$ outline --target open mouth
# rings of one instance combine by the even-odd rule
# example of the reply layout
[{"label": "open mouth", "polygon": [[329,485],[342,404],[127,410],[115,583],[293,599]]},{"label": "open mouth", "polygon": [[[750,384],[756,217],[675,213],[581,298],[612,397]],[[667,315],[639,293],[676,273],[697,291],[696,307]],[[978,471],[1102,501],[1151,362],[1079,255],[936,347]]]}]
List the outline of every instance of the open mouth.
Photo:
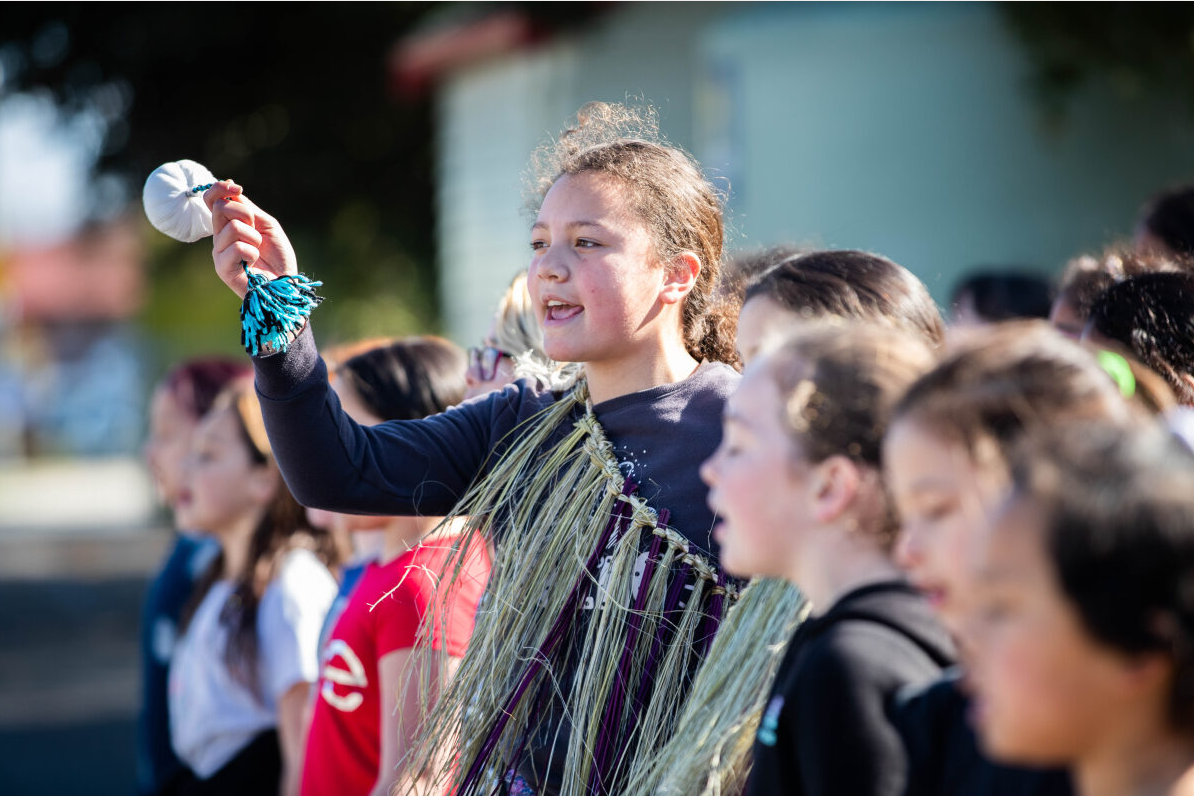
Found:
[{"label": "open mouth", "polygon": [[546,302],[546,320],[559,322],[569,320],[583,312],[583,307],[556,300],[550,300]]},{"label": "open mouth", "polygon": [[918,589],[927,600],[933,608],[940,610],[945,603],[947,598],[947,591],[944,586],[932,583],[924,582],[914,582],[914,587]]}]

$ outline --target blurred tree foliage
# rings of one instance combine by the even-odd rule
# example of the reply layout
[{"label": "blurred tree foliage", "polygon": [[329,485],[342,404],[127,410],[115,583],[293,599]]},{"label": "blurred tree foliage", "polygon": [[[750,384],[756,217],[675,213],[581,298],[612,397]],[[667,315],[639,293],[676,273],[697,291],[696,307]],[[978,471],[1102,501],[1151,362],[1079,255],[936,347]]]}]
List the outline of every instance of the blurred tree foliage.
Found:
[{"label": "blurred tree foliage", "polygon": [[[185,157],[201,161],[219,176],[235,178],[259,204],[282,221],[296,247],[303,271],[325,281],[329,299],[319,313],[321,337],[340,339],[361,335],[424,332],[436,329],[430,101],[399,98],[390,81],[386,58],[398,40],[426,15],[431,3],[323,4],[18,4],[6,5],[0,30],[0,92],[49,93],[66,117],[83,113],[102,120],[103,150],[96,167],[96,216],[120,210],[131,200],[138,214],[141,182],[160,163]],[[212,275],[209,245],[175,243],[145,225],[153,290],[143,321],[170,356],[217,349],[236,350],[235,300]]]},{"label": "blurred tree foliage", "polygon": [[1142,3],[1112,2],[1108,3],[1003,3],[1000,8],[1009,27],[1025,48],[1031,65],[1029,84],[1051,122],[1063,119],[1070,99],[1080,87],[1095,81],[1102,81],[1123,98],[1135,98],[1149,92],[1181,96],[1194,114],[1194,3]]}]

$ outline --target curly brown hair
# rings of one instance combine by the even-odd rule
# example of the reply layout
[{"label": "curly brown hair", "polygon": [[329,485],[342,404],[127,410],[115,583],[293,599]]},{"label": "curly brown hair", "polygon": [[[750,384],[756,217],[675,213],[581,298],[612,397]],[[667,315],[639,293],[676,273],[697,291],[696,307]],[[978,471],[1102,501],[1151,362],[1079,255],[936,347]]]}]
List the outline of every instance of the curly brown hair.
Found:
[{"label": "curly brown hair", "polygon": [[664,264],[684,252],[694,253],[702,263],[695,285],[684,301],[682,320],[686,348],[694,358],[737,364],[734,342],[738,302],[717,292],[724,246],[724,195],[704,176],[697,161],[681,149],[668,143],[660,133],[657,114],[653,108],[594,102],[579,109],[574,125],[533,152],[527,183],[527,207],[535,213],[549,189],[561,176],[594,173],[609,176],[629,188],[631,208],[650,230],[657,260]]}]

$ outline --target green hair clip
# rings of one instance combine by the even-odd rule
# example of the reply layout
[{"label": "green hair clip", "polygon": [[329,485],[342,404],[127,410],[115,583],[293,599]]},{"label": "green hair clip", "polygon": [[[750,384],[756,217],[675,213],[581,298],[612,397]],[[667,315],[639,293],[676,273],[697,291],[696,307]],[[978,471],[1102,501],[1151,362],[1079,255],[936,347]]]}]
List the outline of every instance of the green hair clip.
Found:
[{"label": "green hair clip", "polygon": [[1108,350],[1100,350],[1097,354],[1097,361],[1100,366],[1117,384],[1123,397],[1130,398],[1136,394],[1136,379],[1126,358],[1119,354]]}]

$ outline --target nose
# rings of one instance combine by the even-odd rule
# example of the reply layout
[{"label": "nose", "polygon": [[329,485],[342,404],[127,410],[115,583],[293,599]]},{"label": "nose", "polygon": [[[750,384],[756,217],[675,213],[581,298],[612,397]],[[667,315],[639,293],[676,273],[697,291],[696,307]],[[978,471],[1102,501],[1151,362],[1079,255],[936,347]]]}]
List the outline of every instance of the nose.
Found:
[{"label": "nose", "polygon": [[532,261],[531,270],[538,279],[554,281],[560,281],[567,278],[567,268],[558,253],[554,253],[551,245],[539,251]]},{"label": "nose", "polygon": [[700,466],[699,471],[699,475],[701,479],[707,486],[712,487],[716,485],[716,461],[719,453],[715,450],[714,454],[704,461]]},{"label": "nose", "polygon": [[893,554],[893,559],[898,566],[906,571],[914,569],[922,563],[923,557],[922,541],[919,534],[914,527],[905,525],[901,527],[897,534]]}]

